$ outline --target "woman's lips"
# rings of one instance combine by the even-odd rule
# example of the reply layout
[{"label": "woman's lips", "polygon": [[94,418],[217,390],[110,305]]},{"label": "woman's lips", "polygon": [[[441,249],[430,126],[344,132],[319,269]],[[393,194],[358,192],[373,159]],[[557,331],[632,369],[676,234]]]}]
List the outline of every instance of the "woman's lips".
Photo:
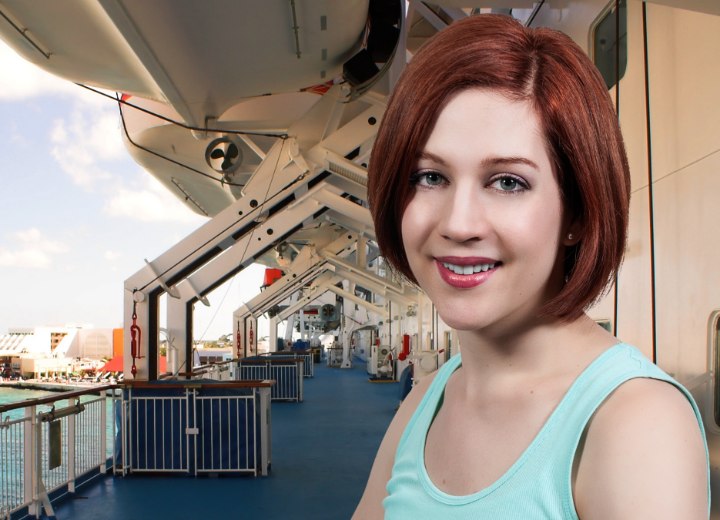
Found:
[{"label": "woman's lips", "polygon": [[435,259],[438,270],[441,277],[447,284],[453,287],[464,289],[476,287],[489,279],[496,271],[501,264],[499,261],[493,259],[481,257],[441,257]]}]

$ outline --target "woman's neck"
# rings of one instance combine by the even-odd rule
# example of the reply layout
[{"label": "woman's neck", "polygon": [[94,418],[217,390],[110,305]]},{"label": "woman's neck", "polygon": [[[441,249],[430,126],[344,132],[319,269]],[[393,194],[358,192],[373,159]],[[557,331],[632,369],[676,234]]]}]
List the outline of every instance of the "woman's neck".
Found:
[{"label": "woman's neck", "polygon": [[522,329],[514,328],[513,332],[495,333],[488,331],[458,331],[465,383],[474,387],[501,386],[512,387],[522,382],[539,381],[559,375],[580,372],[602,352],[618,341],[598,325],[585,314],[571,322],[555,320],[536,323]]}]

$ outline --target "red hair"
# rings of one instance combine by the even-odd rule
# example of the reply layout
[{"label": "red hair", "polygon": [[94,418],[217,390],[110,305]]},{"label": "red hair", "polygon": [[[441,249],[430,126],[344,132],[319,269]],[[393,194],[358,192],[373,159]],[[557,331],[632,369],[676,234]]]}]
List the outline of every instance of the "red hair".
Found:
[{"label": "red hair", "polygon": [[561,192],[566,214],[579,225],[581,241],[566,249],[565,270],[567,282],[559,293],[545,303],[541,311],[543,315],[572,319],[578,316],[599,297],[610,284],[622,260],[626,240],[630,187],[629,168],[615,111],[602,77],[583,50],[563,33],[545,28],[527,28],[511,17],[500,15],[476,15],[454,23],[427,42],[412,59],[395,88],[380,126],[369,165],[368,200],[375,224],[376,236],[383,255],[393,267],[413,283],[417,283],[406,258],[401,232],[402,216],[413,194],[409,179],[417,155],[425,145],[440,112],[452,95],[469,88],[493,89],[512,99],[529,101],[538,115]]}]

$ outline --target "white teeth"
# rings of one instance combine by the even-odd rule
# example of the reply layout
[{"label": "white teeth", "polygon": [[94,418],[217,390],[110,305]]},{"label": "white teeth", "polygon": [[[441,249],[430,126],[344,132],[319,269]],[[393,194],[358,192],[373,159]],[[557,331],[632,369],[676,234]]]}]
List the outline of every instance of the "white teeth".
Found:
[{"label": "white teeth", "polygon": [[465,275],[469,275],[475,273],[487,271],[495,267],[496,264],[486,264],[468,265],[462,266],[443,262],[443,266],[449,270],[456,274]]}]

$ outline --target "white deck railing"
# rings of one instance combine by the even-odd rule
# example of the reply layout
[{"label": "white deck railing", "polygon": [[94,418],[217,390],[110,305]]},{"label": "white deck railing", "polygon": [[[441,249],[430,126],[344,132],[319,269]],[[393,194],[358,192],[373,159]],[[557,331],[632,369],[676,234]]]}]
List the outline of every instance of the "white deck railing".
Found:
[{"label": "white deck railing", "polygon": [[238,380],[242,381],[259,379],[275,381],[271,393],[271,400],[295,401],[302,402],[304,398],[303,392],[304,388],[304,361],[300,359],[275,359],[271,357],[256,357],[239,360]]},{"label": "white deck railing", "polygon": [[256,395],[247,396],[227,397],[197,396],[196,416],[195,423],[198,429],[204,435],[195,435],[197,446],[196,468],[198,473],[233,472],[251,472],[256,475],[261,464],[257,457],[260,438],[257,425],[259,417],[255,412]]},{"label": "white deck railing", "polygon": [[304,361],[303,372],[304,377],[310,378],[314,377],[314,366],[313,353],[310,351],[292,352],[294,351],[281,351],[279,352],[275,352],[263,354],[257,357],[263,358],[278,359],[285,359],[292,360],[301,359]]},{"label": "white deck railing", "polygon": [[143,472],[183,472],[191,474],[227,472],[243,472],[267,475],[270,465],[271,445],[270,424],[270,394],[273,381],[251,381],[206,383],[187,381],[157,384],[108,385],[85,390],[60,393],[46,397],[0,406],[0,519],[9,518],[18,514],[39,517],[44,513],[48,517],[54,516],[51,500],[76,491],[76,487],[113,467],[116,473]]},{"label": "white deck railing", "polygon": [[55,497],[74,492],[77,485],[107,470],[109,457],[108,446],[112,446],[114,436],[112,428],[108,428],[108,398],[101,393],[114,392],[115,386],[111,385],[85,390],[59,393],[51,396],[0,406],[0,518],[7,518],[26,507],[29,515],[40,517],[43,507],[47,516],[54,516],[50,499],[51,495]]},{"label": "white deck railing", "polygon": [[273,381],[203,382],[191,381],[164,381],[160,384],[129,384],[125,390],[121,407],[122,443],[121,454],[114,471],[122,474],[143,472],[162,473],[185,473],[189,474],[231,472],[267,475],[270,465],[271,442],[270,429],[270,394]]}]

